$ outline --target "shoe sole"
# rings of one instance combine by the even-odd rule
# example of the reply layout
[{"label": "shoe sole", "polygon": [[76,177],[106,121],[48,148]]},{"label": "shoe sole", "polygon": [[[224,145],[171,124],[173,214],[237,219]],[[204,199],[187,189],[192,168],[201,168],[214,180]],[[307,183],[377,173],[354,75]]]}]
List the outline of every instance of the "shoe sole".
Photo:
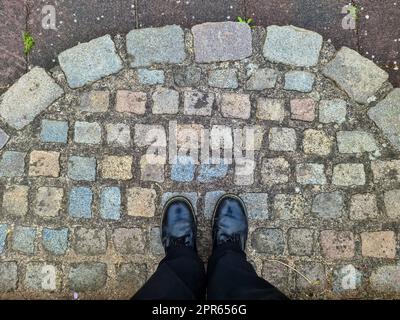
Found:
[{"label": "shoe sole", "polygon": [[[164,218],[166,213],[166,209],[167,209],[170,203],[177,201],[182,201],[184,202],[190,207],[192,215],[194,219],[196,227],[196,238],[197,236],[197,218],[192,204],[190,201],[190,200],[183,196],[174,196],[167,201],[163,207],[162,213],[160,221],[160,239],[162,243],[162,234],[161,230],[162,226],[162,222]],[[197,248],[197,244],[196,242],[196,246]]]}]

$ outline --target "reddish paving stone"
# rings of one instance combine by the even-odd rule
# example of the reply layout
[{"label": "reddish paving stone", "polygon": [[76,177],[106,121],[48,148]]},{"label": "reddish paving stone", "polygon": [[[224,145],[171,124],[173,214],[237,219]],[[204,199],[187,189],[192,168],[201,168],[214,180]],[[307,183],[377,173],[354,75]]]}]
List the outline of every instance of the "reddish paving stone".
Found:
[{"label": "reddish paving stone", "polygon": [[[359,47],[360,53],[375,62],[387,71],[390,75],[390,80],[394,86],[400,86],[400,31],[400,23],[399,19],[400,13],[400,2],[392,0],[374,1],[376,0],[357,0],[355,1],[360,7],[359,32]],[[397,69],[395,62],[397,62]]]},{"label": "reddish paving stone", "polygon": [[294,99],[290,101],[291,111],[291,118],[295,120],[307,121],[310,122],[314,120],[315,118],[315,102],[314,100],[309,98],[304,98],[306,99]]},{"label": "reddish paving stone", "polygon": [[274,24],[279,25],[293,25],[315,31],[321,34],[325,40],[332,39],[332,43],[338,48],[344,45],[353,48],[357,48],[357,38],[355,30],[346,30],[342,28],[342,20],[345,15],[341,13],[343,6],[348,3],[338,0],[325,1],[313,0],[271,0],[267,1],[263,0],[246,0],[246,16],[254,19],[256,25],[261,25],[265,26]]},{"label": "reddish paving stone", "polygon": [[244,9],[243,0],[204,0],[200,1],[190,0],[166,0],[162,1],[156,0],[139,0],[137,9],[138,13],[139,27],[153,27],[174,24],[178,24],[186,27],[190,27],[196,24],[207,22],[232,21],[236,20],[237,16],[244,16]]},{"label": "reddish paving stone", "polygon": [[23,52],[22,32],[25,30],[25,5],[24,1],[20,1],[0,0],[0,82],[0,93],[5,90],[7,86],[15,82],[15,80],[24,74],[26,70],[26,63],[25,56]]},{"label": "reddish paving stone", "polygon": [[135,92],[124,90],[118,90],[116,98],[116,111],[121,112],[125,112],[137,114],[144,114],[146,110],[146,105],[147,97],[146,93],[142,92]]},{"label": "reddish paving stone", "polygon": [[351,259],[354,255],[355,249],[354,236],[352,232],[346,231],[325,230],[321,232],[320,236],[320,240],[321,248],[323,253],[327,258],[334,259]]},{"label": "reddish paving stone", "polygon": [[[135,16],[134,12],[133,1],[129,0],[102,1],[92,0],[81,1],[69,0],[59,1],[53,0],[41,1],[43,0],[29,0],[31,4],[28,25],[28,29],[36,40],[36,44],[30,55],[30,63],[49,68],[53,66],[57,63],[56,56],[61,52],[76,45],[80,42],[86,42],[92,39],[108,34],[114,35],[118,33],[126,33],[135,28]],[[54,5],[56,12],[56,24],[57,30],[45,30],[42,26],[42,19],[47,15],[42,13],[42,9],[44,5]]]}]

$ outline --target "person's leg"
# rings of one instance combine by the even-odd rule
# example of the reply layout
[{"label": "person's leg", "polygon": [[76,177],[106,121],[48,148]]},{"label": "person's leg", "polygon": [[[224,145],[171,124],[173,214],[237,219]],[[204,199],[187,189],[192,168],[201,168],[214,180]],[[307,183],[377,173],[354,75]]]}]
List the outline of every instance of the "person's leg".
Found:
[{"label": "person's leg", "polygon": [[267,300],[278,300],[287,299],[287,297],[271,284],[258,276],[254,268],[246,259],[246,254],[237,245],[227,244],[221,246],[215,250],[209,260],[207,269],[208,275],[208,286],[207,297],[211,300],[231,300],[235,299],[252,300],[256,300],[260,299]]},{"label": "person's leg", "polygon": [[156,271],[139,291],[135,295],[132,299],[137,300],[190,300],[194,299],[199,300],[204,299],[205,295],[205,291],[206,277],[203,263],[195,251],[183,246],[170,249],[166,256],[160,263]]},{"label": "person's leg", "polygon": [[173,300],[205,299],[205,292],[206,278],[203,263],[197,253],[196,241],[197,229],[195,215],[190,201],[182,197],[176,197],[167,202],[163,211],[161,226],[161,240],[167,256],[160,263],[157,270],[142,288],[134,295],[133,300],[156,300],[160,299]]},{"label": "person's leg", "polygon": [[288,299],[285,295],[265,280],[259,277],[251,264],[246,260],[245,247],[248,231],[248,225],[245,205],[239,197],[232,195],[225,195],[218,201],[214,212],[213,223],[213,252],[209,260],[207,271],[208,275],[207,298],[211,300],[257,299],[277,300]]}]

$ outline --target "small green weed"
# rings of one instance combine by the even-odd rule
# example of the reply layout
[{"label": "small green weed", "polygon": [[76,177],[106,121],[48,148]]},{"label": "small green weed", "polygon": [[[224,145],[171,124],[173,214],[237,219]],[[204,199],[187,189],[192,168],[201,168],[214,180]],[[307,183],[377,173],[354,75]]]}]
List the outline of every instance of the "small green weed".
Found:
[{"label": "small green weed", "polygon": [[353,5],[349,5],[347,8],[347,10],[351,17],[355,20],[357,20],[359,16],[359,8],[357,6]]},{"label": "small green weed", "polygon": [[24,54],[27,55],[28,55],[34,46],[35,45],[35,41],[33,37],[28,33],[30,32],[23,32],[22,38],[23,36]]},{"label": "small green weed", "polygon": [[254,20],[251,18],[243,18],[239,16],[237,18],[237,21],[241,23],[245,23],[249,25],[250,27],[254,27],[250,25],[254,23]]}]

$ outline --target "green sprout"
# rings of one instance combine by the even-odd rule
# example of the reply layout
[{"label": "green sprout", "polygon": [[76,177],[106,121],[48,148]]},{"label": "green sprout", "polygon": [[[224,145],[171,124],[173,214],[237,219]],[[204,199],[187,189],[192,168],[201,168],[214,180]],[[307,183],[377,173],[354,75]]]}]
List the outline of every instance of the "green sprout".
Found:
[{"label": "green sprout", "polygon": [[240,17],[239,15],[237,18],[237,21],[241,23],[245,23],[249,25],[250,27],[251,25],[254,21],[252,18],[248,18],[248,19]]},{"label": "green sprout", "polygon": [[35,45],[35,41],[33,37],[28,33],[30,32],[23,32],[23,36],[24,52],[25,55],[28,55],[34,46]]}]

